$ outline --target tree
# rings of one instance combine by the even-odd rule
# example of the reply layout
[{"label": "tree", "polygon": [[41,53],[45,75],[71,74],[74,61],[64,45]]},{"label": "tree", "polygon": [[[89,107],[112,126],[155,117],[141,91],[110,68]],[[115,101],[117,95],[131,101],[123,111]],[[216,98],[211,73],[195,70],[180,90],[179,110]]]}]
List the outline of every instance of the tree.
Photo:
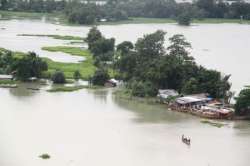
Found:
[{"label": "tree", "polygon": [[80,74],[79,70],[77,70],[75,71],[73,76],[75,80],[79,80],[81,77],[81,72]]},{"label": "tree", "polygon": [[98,59],[102,61],[111,61],[113,58],[114,50],[115,40],[114,38],[108,39],[102,38],[94,42],[91,48],[91,50],[94,56],[94,58]]},{"label": "tree", "polygon": [[37,54],[33,52],[29,52],[29,53],[20,58],[15,58],[15,59],[11,68],[12,68],[12,71],[15,71],[15,76],[16,78],[21,80],[24,81],[29,80],[27,79],[31,77],[35,77],[39,78],[40,77],[42,72],[48,70],[48,67],[46,62],[40,58],[39,58]]},{"label": "tree", "polygon": [[98,85],[103,86],[109,78],[110,78],[107,70],[102,68],[101,68],[97,70],[96,71],[91,79],[91,81],[93,84],[94,85]]},{"label": "tree", "polygon": [[102,38],[103,38],[101,33],[97,28],[95,25],[94,27],[93,27],[90,29],[86,39],[86,41],[88,44],[89,50],[92,50],[93,44]]},{"label": "tree", "polygon": [[129,41],[125,41],[117,45],[117,51],[120,51],[122,55],[124,55],[128,53],[130,52],[128,51],[131,51],[134,47],[133,43],[132,43]]},{"label": "tree", "polygon": [[170,44],[170,46],[166,49],[169,51],[169,55],[171,56],[175,56],[179,58],[180,61],[184,62],[188,61],[192,61],[193,59],[193,57],[188,56],[189,54],[188,49],[192,48],[190,43],[186,41],[185,37],[183,35],[179,34],[177,34],[173,35],[173,36],[169,38]]},{"label": "tree", "polygon": [[51,80],[54,82],[52,83],[58,84],[62,84],[66,83],[66,81],[64,73],[60,71],[55,71],[57,72],[54,72],[51,78]]},{"label": "tree", "polygon": [[190,14],[187,12],[183,12],[185,13],[181,13],[177,18],[177,21],[179,25],[183,25],[187,26],[190,25],[192,19]]},{"label": "tree", "polygon": [[164,44],[165,38],[164,38],[166,33],[163,31],[159,30],[154,33],[146,35],[145,34],[143,38],[139,38],[137,41],[135,45],[135,49],[138,53],[138,55],[141,59],[142,60],[152,60],[153,58],[161,56],[165,54]]},{"label": "tree", "polygon": [[242,90],[241,91],[239,95],[236,99],[235,110],[236,115],[250,115],[250,88],[246,88]]}]

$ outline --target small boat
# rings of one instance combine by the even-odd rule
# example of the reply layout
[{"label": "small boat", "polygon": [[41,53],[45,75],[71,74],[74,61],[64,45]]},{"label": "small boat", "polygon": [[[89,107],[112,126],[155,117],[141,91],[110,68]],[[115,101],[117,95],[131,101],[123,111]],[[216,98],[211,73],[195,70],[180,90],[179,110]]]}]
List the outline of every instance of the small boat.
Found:
[{"label": "small boat", "polygon": [[188,145],[192,144],[191,143],[191,139],[189,137],[189,139],[183,135],[182,136],[182,142]]}]

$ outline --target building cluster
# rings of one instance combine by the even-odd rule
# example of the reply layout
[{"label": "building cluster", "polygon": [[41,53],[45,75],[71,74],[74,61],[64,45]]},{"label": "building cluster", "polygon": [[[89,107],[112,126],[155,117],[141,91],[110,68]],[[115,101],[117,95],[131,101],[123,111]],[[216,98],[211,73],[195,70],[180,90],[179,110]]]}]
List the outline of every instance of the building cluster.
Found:
[{"label": "building cluster", "polygon": [[159,90],[158,96],[163,103],[166,103],[170,109],[174,111],[190,113],[191,114],[206,118],[215,119],[231,119],[234,113],[234,110],[228,106],[217,100],[210,97],[209,94],[204,93],[200,94],[196,94],[184,96],[180,95],[176,91],[167,89],[169,90]]}]

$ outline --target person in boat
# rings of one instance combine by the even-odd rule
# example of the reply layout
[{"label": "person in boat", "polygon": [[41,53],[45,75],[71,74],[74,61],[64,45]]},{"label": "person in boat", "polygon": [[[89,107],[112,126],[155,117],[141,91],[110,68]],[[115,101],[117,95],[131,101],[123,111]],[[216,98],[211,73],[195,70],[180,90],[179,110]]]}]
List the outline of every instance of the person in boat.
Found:
[{"label": "person in boat", "polygon": [[182,135],[182,141],[187,144],[190,144],[191,140],[190,138],[188,139],[187,137],[186,139],[184,135]]}]

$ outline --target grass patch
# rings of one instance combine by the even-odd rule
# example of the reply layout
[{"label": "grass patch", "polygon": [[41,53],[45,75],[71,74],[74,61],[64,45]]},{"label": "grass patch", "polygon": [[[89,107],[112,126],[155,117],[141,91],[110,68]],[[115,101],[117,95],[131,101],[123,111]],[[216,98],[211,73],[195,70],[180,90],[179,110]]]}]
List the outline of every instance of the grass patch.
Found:
[{"label": "grass patch", "polygon": [[[50,35],[36,34],[18,34],[18,36],[27,36],[42,37],[49,37],[54,39],[65,40],[82,40],[82,41],[85,39],[83,38],[78,36],[74,36],[64,35],[66,36],[60,35]],[[80,42],[80,43],[84,43],[85,42]]]},{"label": "grass patch", "polygon": [[51,89],[47,90],[47,92],[69,92],[76,91],[82,89],[99,89],[103,88],[102,86],[98,86],[82,85],[80,85],[78,86],[67,87],[67,86],[54,87]]},{"label": "grass patch", "polygon": [[73,75],[76,70],[79,70],[83,79],[87,79],[95,73],[96,68],[93,64],[93,58],[91,54],[88,50],[84,50],[78,47],[71,47],[61,46],[58,46],[54,47],[43,47],[42,49],[47,51],[56,52],[62,52],[67,53],[71,55],[81,56],[85,57],[85,60],[83,62],[79,63],[67,63],[55,62],[47,58],[43,58],[47,61],[49,69],[48,72],[52,73],[56,71],[57,70],[63,71],[67,79],[68,78],[73,78]]},{"label": "grass patch", "polygon": [[201,123],[208,124],[212,126],[220,128],[226,125],[224,124],[212,121],[206,120],[201,120]]},{"label": "grass patch", "polygon": [[0,85],[3,84],[13,85],[19,83],[17,81],[11,80],[0,80]]},{"label": "grass patch", "polygon": [[85,42],[81,41],[70,41],[70,42],[66,44],[85,44]]},{"label": "grass patch", "polygon": [[70,92],[79,90],[85,88],[84,86],[76,86],[70,87],[63,86],[59,87],[55,87],[46,91],[51,92]]}]

